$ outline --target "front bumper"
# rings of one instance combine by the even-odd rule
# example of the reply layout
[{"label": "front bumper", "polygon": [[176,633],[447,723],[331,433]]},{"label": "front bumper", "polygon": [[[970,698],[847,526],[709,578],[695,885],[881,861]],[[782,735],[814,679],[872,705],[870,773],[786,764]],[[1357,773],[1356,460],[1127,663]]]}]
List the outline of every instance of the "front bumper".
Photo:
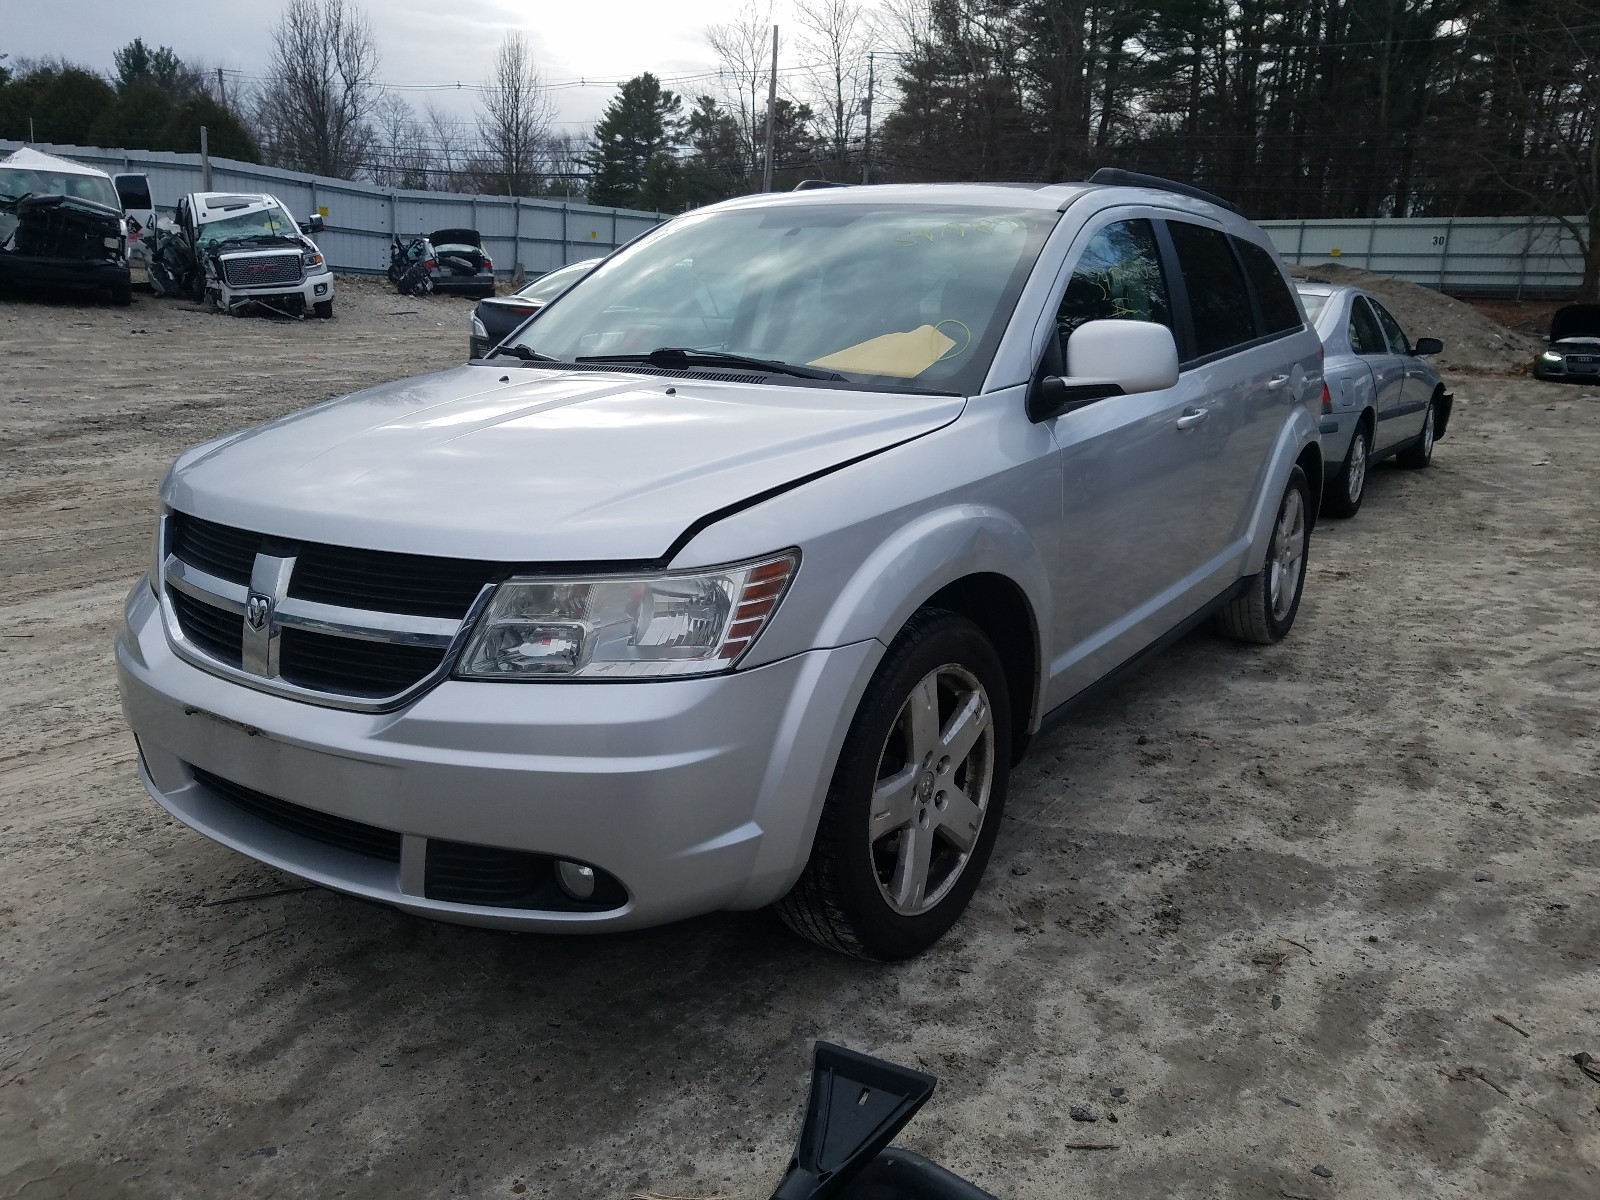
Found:
[{"label": "front bumper", "polygon": [[[220,843],[308,880],[425,916],[483,926],[565,932],[637,928],[719,909],[760,907],[784,895],[806,862],[818,814],[846,728],[883,647],[875,641],[811,652],[732,675],[638,683],[509,684],[447,681],[397,713],[366,714],[332,710],[270,695],[223,680],[176,658],[167,641],[154,595],[142,579],[129,597],[116,653],[124,713],[139,742],[142,780],[154,799],[177,818]],[[592,865],[621,882],[626,902],[603,911],[565,911],[454,903],[428,897],[427,868],[430,841],[535,853]],[[194,768],[293,805],[404,835],[399,862],[364,856],[264,820],[196,781]]]},{"label": "front bumper", "polygon": [[0,253],[0,282],[17,286],[68,289],[106,289],[129,285],[131,277],[128,265],[107,260],[90,260],[49,257],[38,257]]},{"label": "front bumper", "polygon": [[309,312],[316,303],[332,302],[334,291],[334,275],[330,272],[325,271],[305,276],[299,284],[280,284],[257,287],[233,287],[223,283],[220,287],[222,307],[229,308],[238,305],[258,302],[282,307],[288,303]]}]

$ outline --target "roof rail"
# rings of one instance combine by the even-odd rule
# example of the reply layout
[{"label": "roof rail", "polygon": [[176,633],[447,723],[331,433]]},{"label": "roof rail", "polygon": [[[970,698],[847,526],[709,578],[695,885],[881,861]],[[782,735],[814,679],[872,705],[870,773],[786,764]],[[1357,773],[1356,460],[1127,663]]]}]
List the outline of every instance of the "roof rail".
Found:
[{"label": "roof rail", "polygon": [[835,188],[847,186],[845,184],[824,179],[806,179],[798,182],[792,190],[797,191],[811,190],[825,188]]},{"label": "roof rail", "polygon": [[1158,189],[1192,197],[1242,215],[1242,209],[1237,205],[1198,187],[1152,175],[1115,168],[1101,167],[1086,181],[1090,184]]}]

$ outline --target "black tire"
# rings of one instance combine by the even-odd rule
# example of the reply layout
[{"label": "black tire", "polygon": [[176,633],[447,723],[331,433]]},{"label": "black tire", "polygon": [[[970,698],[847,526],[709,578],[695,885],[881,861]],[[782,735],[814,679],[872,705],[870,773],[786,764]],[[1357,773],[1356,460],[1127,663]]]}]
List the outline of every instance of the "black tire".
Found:
[{"label": "black tire", "polygon": [[[1243,594],[1227,602],[1218,613],[1216,623],[1219,633],[1236,640],[1259,644],[1272,644],[1282,639],[1292,628],[1302,595],[1309,554],[1312,509],[1309,483],[1301,468],[1297,465],[1292,470],[1275,518],[1263,570],[1251,578]],[[1280,603],[1281,591],[1275,590],[1275,578],[1279,588],[1287,575],[1293,577],[1293,593],[1287,605]],[[1294,533],[1291,506],[1296,495],[1299,499],[1298,535]],[[1289,538],[1299,537],[1298,562],[1293,561],[1292,541],[1285,541],[1287,517]]]},{"label": "black tire", "polygon": [[131,305],[133,301],[132,287],[131,282],[120,282],[110,286],[110,300],[113,305],[125,307]]},{"label": "black tire", "polygon": [[1403,467],[1411,469],[1425,469],[1430,464],[1436,439],[1435,434],[1437,415],[1436,398],[1430,398],[1425,414],[1423,430],[1418,439],[1396,456],[1396,461]]},{"label": "black tire", "polygon": [[1322,512],[1331,517],[1347,519],[1356,515],[1362,505],[1371,452],[1371,429],[1363,416],[1352,436],[1351,443],[1339,472],[1328,483],[1324,490]]},{"label": "black tire", "polygon": [[320,319],[331,319],[333,316],[333,303],[331,299],[324,301],[314,302],[313,309],[316,317]]},{"label": "black tire", "polygon": [[[953,612],[925,608],[914,615],[895,639],[866,689],[837,762],[809,860],[798,882],[776,907],[780,917],[793,931],[823,947],[866,959],[889,961],[913,957],[941,938],[962,914],[980,882],[998,831],[1007,791],[1011,747],[1009,699],[1005,672],[991,642],[973,622]],[[938,707],[938,734],[955,733],[954,713],[969,708],[980,722],[987,707],[988,724],[959,763],[912,756],[911,698],[931,680]],[[887,893],[896,883],[919,828],[931,850],[923,875],[940,894],[930,903],[917,891],[909,904],[920,911],[899,912]],[[982,786],[973,770],[986,772],[987,794],[975,827],[963,827],[972,840],[965,856],[950,835],[956,806],[947,809],[941,785],[948,783],[958,796]],[[905,778],[903,811],[913,814],[902,828],[883,824],[872,833],[873,793],[891,778]],[[977,685],[964,692],[945,689],[950,681]],[[941,811],[952,824],[940,824]]]}]

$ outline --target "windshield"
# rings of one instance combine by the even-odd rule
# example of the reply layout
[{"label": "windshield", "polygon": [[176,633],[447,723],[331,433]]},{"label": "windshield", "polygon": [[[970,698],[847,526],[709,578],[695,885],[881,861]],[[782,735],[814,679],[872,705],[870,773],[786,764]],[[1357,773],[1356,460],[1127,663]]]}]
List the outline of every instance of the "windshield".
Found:
[{"label": "windshield", "polygon": [[1308,323],[1314,325],[1331,299],[1331,293],[1316,293],[1304,291],[1299,292],[1305,311]]},{"label": "windshield", "polygon": [[100,176],[72,174],[12,167],[0,167],[0,194],[18,198],[27,194],[71,196],[105,205],[116,210],[121,211],[121,202],[109,180]]},{"label": "windshield", "polygon": [[253,212],[243,213],[207,223],[199,227],[198,242],[201,246],[221,244],[225,242],[269,238],[284,238],[299,241],[299,231],[293,220],[284,209],[275,205]]},{"label": "windshield", "polygon": [[512,341],[536,354],[567,361],[599,356],[646,355],[662,346],[728,353],[833,371],[855,382],[888,381],[968,394],[978,391],[1017,297],[1058,214],[1052,211],[900,204],[892,207],[806,203],[703,213],[678,219],[606,261],[552,304]]},{"label": "windshield", "polygon": [[532,300],[547,302],[594,269],[596,264],[592,262],[582,262],[565,266],[549,272],[525,286],[516,294],[521,297]]}]

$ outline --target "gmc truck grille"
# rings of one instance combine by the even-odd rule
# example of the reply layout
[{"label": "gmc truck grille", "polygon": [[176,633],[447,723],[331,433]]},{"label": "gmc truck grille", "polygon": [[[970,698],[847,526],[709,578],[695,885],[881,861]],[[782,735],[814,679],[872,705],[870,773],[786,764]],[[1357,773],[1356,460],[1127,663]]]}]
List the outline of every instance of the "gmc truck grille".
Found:
[{"label": "gmc truck grille", "polygon": [[175,512],[163,522],[162,592],[181,649],[200,664],[256,687],[331,705],[376,711],[397,705],[443,674],[481,594],[507,568],[491,562],[374,551],[279,539]]},{"label": "gmc truck grille", "polygon": [[223,257],[221,263],[224,281],[232,288],[247,288],[299,284],[303,278],[301,253],[297,252],[229,257]]}]

